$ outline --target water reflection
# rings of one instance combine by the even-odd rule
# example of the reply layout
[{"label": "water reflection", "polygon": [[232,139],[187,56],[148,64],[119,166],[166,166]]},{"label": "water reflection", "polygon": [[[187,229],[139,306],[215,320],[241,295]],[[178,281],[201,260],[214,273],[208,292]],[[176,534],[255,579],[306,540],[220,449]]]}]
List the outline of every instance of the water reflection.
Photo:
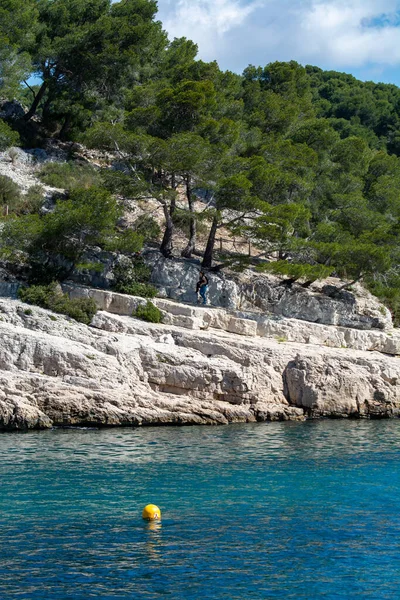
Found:
[{"label": "water reflection", "polygon": [[144,527],[146,534],[145,550],[148,557],[153,560],[160,560],[162,555],[161,551],[162,547],[162,523],[159,521],[150,521],[145,524]]},{"label": "water reflection", "polygon": [[179,458],[185,465],[214,462],[230,463],[239,452],[242,460],[286,460],[295,454],[306,459],[323,459],[329,457],[363,453],[367,447],[369,452],[396,451],[400,449],[400,421],[349,421],[320,421],[301,423],[276,423],[235,425],[217,428],[164,428],[105,430],[57,430],[19,434],[0,434],[0,458],[8,462],[23,463],[40,453],[40,458],[51,466],[52,461],[59,463],[61,455],[78,465],[91,461],[155,465]]}]

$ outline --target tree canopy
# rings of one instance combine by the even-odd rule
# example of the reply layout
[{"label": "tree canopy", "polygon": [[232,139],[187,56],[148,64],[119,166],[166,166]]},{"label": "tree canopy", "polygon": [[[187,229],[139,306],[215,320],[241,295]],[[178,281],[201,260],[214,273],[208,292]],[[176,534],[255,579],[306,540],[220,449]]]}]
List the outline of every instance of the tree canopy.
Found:
[{"label": "tree canopy", "polygon": [[[170,42],[157,19],[157,3],[153,0],[4,0],[0,5],[0,96],[29,103],[23,120],[26,126],[41,128],[46,134],[116,152],[126,171],[102,173],[103,187],[115,194],[125,194],[134,199],[156,198],[162,209],[166,223],[160,251],[171,257],[178,201],[185,204],[190,233],[182,255],[190,257],[196,250],[198,221],[208,222],[209,237],[202,264],[210,268],[213,263],[216,233],[222,226],[256,245],[264,269],[305,285],[330,273],[352,281],[363,279],[384,298],[400,297],[399,244],[400,210],[400,89],[393,85],[361,82],[349,75],[291,62],[274,62],[265,66],[248,66],[241,75],[220,70],[216,61],[207,63],[197,59],[197,45],[183,37]],[[72,196],[49,217],[24,215],[28,230],[37,236],[40,227],[66,227],[67,235],[57,229],[56,238],[67,240],[80,198]],[[19,142],[10,125],[17,128],[24,140],[24,124],[0,122],[0,148]],[[98,189],[92,197],[89,190],[84,197],[89,211],[105,202]],[[200,211],[195,208],[196,197],[206,198]],[[28,83],[33,74],[40,83],[34,87]]]}]

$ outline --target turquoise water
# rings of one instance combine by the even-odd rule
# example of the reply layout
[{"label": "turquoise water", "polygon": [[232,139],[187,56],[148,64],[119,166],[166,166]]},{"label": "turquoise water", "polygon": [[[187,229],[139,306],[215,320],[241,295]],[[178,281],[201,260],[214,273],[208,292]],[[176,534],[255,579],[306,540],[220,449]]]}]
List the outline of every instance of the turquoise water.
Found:
[{"label": "turquoise water", "polygon": [[[400,597],[400,421],[320,421],[316,422],[243,425],[213,428],[161,428],[114,430],[59,430],[33,433],[0,435],[0,598],[37,600],[132,599],[321,599],[396,599]],[[149,502],[158,504],[163,512],[162,525],[149,525],[141,520],[141,509]]]}]

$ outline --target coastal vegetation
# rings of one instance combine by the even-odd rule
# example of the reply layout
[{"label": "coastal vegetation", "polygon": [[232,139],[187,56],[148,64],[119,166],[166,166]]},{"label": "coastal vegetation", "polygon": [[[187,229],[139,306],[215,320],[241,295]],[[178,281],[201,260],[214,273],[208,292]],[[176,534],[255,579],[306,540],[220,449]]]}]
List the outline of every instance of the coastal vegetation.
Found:
[{"label": "coastal vegetation", "polygon": [[142,320],[152,323],[162,323],[162,312],[148,299],[145,305],[139,305],[133,313],[133,316]]},{"label": "coastal vegetation", "polygon": [[[95,302],[92,298],[82,298],[70,299],[68,294],[64,294],[59,286],[55,281],[46,286],[34,285],[27,287],[23,287],[19,289],[19,298],[24,302],[42,307],[70,317],[79,322],[86,324],[90,323],[97,310]],[[32,314],[32,310],[30,313],[25,312],[25,314]]]},{"label": "coastal vegetation", "polygon": [[[90,247],[131,254],[139,251],[145,241],[158,239],[157,222],[122,230],[119,223],[124,198],[141,204],[155,200],[164,216],[164,229],[161,233],[160,250],[167,257],[173,256],[177,223],[184,222],[187,239],[181,254],[188,259],[195,254],[199,227],[209,235],[202,259],[205,269],[215,266],[217,234],[222,228],[251,242],[257,251],[257,257],[231,256],[227,263],[240,268],[255,261],[258,269],[282,276],[287,286],[297,281],[306,286],[317,279],[335,274],[351,283],[361,280],[387,304],[400,322],[400,89],[392,85],[359,82],[353,76],[290,62],[247,67],[241,75],[220,69],[217,63],[198,61],[196,44],[184,38],[169,41],[157,17],[157,3],[151,0],[126,0],[112,3],[108,0],[6,0],[0,7],[0,96],[9,99],[17,98],[26,108],[23,117],[0,121],[0,150],[16,145],[39,146],[49,137],[81,143],[95,151],[113,154],[119,169],[75,163],[45,164],[40,173],[42,183],[67,190],[67,196],[58,199],[50,213],[41,211],[38,201],[21,210],[17,191],[1,183],[12,200],[1,199],[8,208],[1,231],[2,256],[9,262],[26,263],[31,282],[45,284],[68,277]],[[131,279],[117,282],[117,290],[152,297],[146,282],[131,273]]]}]

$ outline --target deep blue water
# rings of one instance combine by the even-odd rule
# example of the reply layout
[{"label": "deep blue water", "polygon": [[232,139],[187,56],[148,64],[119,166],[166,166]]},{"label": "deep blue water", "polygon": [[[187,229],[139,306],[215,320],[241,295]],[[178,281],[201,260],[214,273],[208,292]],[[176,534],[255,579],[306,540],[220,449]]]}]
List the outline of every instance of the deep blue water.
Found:
[{"label": "deep blue water", "polygon": [[[96,599],[293,599],[400,599],[400,421],[320,421],[316,422],[243,425],[213,428],[159,428],[115,430],[68,430],[0,435],[0,598],[37,600]],[[141,509],[149,502],[158,504],[163,512],[162,524],[149,525],[141,520]]]}]

